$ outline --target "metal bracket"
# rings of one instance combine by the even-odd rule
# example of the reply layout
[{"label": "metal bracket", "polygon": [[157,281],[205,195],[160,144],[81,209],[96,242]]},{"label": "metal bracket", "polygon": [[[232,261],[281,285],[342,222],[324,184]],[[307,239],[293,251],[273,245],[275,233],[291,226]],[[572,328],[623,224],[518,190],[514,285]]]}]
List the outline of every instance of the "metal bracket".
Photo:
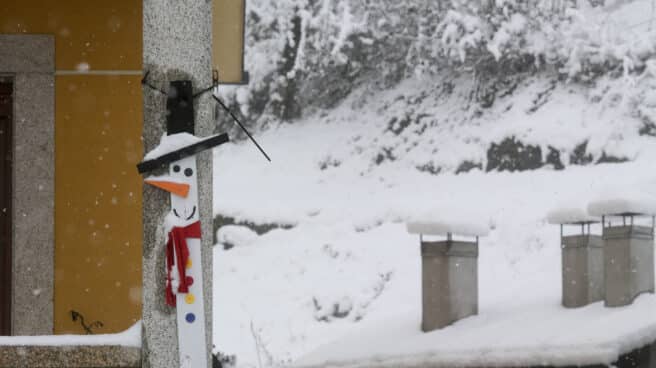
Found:
[{"label": "metal bracket", "polygon": [[150,88],[152,90],[161,94],[166,95],[168,94],[165,91],[161,90],[148,82],[148,77],[150,73],[150,69],[149,71],[148,69],[141,80],[141,84],[146,86]]},{"label": "metal bracket", "polygon": [[194,134],[194,110],[193,103],[192,84],[190,80],[170,81],[166,104],[167,112],[167,135],[185,132],[184,133]]},{"label": "metal bracket", "polygon": [[192,95],[194,99],[208,92],[218,90],[219,81],[219,77],[218,70],[214,69],[212,71],[212,85],[200,91],[199,91]]}]

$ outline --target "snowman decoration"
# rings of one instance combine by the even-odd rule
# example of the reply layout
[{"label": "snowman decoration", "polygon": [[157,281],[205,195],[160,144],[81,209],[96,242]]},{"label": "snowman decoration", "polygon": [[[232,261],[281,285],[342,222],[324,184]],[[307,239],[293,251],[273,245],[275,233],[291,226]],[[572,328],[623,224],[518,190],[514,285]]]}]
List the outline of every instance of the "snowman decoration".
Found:
[{"label": "snowman decoration", "polygon": [[198,187],[196,161],[196,154],[219,145],[228,141],[228,136],[223,134],[201,139],[187,133],[177,133],[163,137],[160,145],[146,155],[143,161],[137,166],[140,173],[168,166],[168,175],[150,176],[143,180],[147,183],[170,193],[171,212],[166,216],[165,225],[167,238],[166,245],[166,280],[163,286],[167,306],[176,307],[180,366],[184,368],[206,367],[207,347],[206,343],[201,252],[201,231],[198,200]]},{"label": "snowman decoration", "polygon": [[[191,80],[171,81],[168,92],[160,90],[148,81],[148,71],[140,82],[145,86],[167,96],[167,117],[166,126],[168,134],[164,135],[159,145],[147,154],[137,168],[140,174],[168,167],[168,174],[164,175],[146,177],[145,182],[170,193],[171,212],[165,218],[166,242],[166,279],[163,287],[167,306],[176,307],[180,367],[185,368],[206,368],[207,344],[206,340],[201,251],[201,230],[198,200],[198,187],[196,161],[196,154],[230,141],[226,133],[203,138],[194,136],[194,99],[206,92],[218,92],[218,71],[213,71],[213,86],[193,94]],[[271,159],[230,109],[213,93],[212,98],[223,108],[269,162]]]}]

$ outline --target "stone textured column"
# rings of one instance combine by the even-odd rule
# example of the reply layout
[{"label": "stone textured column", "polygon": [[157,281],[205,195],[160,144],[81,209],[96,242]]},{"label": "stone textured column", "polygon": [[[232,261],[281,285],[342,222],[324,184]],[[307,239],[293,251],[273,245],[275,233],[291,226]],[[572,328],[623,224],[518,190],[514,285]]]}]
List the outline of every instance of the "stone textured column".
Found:
[{"label": "stone textured column", "polygon": [[584,234],[579,235],[565,236],[561,237],[562,251],[562,303],[564,307],[571,308],[580,307],[604,299],[604,257],[602,237],[598,235]]},{"label": "stone textured column", "polygon": [[[194,92],[211,85],[211,24],[212,0],[143,0],[143,55],[144,69],[151,71],[148,81],[161,89],[167,90],[169,81],[186,79],[192,80]],[[178,349],[175,310],[166,306],[164,301],[165,263],[163,219],[170,209],[169,193],[144,185],[143,195],[144,231],[143,256],[143,367],[178,367]],[[211,307],[212,303],[212,241],[211,227],[212,209],[212,159],[211,150],[199,154],[197,160],[200,214],[202,229],[202,247],[206,330],[208,345],[207,367],[211,366],[210,360],[212,329]],[[149,151],[158,144],[166,125],[166,98],[162,94],[144,87],[144,129],[143,134],[145,151]],[[202,137],[212,134],[214,130],[213,114],[213,101],[208,93],[195,100],[195,135]]]},{"label": "stone textured column", "polygon": [[431,242],[421,241],[422,267],[422,331],[426,332],[444,327],[458,320],[478,313],[478,271],[477,267],[478,249],[478,243],[447,240]]},{"label": "stone textured column", "polygon": [[636,296],[644,292],[654,292],[654,243],[653,231],[652,227],[633,225],[605,227],[603,231],[605,270],[605,305],[611,307],[628,305],[632,303]]},{"label": "stone textured column", "polygon": [[55,172],[55,112],[55,41],[52,35],[22,35],[0,35],[0,73],[10,77],[14,82],[13,153],[12,248],[12,273],[11,334],[16,335],[47,335],[53,333],[54,301],[54,266],[55,236],[54,232]]}]

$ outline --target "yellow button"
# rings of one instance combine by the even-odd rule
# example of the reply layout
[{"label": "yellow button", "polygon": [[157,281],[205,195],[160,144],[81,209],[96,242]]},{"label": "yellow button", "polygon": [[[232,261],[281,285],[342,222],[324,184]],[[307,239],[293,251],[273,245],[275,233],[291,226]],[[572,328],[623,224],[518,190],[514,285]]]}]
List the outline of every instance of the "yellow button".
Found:
[{"label": "yellow button", "polygon": [[185,296],[185,302],[188,304],[193,304],[195,300],[195,298],[193,294],[189,293]]},{"label": "yellow button", "polygon": [[191,258],[189,258],[187,259],[186,268],[189,269],[192,267],[192,262]]}]

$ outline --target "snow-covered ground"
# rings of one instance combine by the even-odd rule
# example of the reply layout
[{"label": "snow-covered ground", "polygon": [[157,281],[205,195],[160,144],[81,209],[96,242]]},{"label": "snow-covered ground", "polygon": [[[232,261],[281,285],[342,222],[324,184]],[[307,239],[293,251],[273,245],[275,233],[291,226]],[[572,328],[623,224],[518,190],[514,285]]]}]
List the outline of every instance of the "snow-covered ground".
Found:
[{"label": "snow-covered ground", "polygon": [[[540,319],[541,312],[560,313],[560,264],[559,227],[546,222],[548,212],[563,205],[584,208],[591,201],[618,193],[656,194],[656,139],[636,133],[641,122],[622,108],[611,109],[579,87],[558,83],[550,99],[529,115],[523,102],[529,103],[541,82],[529,83],[515,93],[508,110],[488,111],[460,126],[451,125],[446,117],[466,113],[455,102],[445,102],[429,93],[425,109],[439,122],[417,135],[412,125],[399,135],[384,131],[393,107],[381,108],[401,95],[414,96],[433,83],[425,80],[407,82],[399,88],[371,98],[367,104],[354,103],[355,97],[328,115],[312,117],[263,132],[257,137],[274,161],[268,164],[249,142],[225,145],[215,151],[214,205],[215,213],[254,223],[274,223],[295,225],[290,229],[276,229],[259,236],[234,226],[223,231],[222,238],[247,239],[228,251],[215,247],[214,292],[214,342],[220,351],[236,355],[240,367],[287,364],[325,344],[355,333],[367,325],[398,326],[408,321],[416,324],[420,315],[420,261],[418,237],[407,233],[405,222],[444,218],[488,224],[490,235],[481,238],[479,264],[480,318],[465,323],[479,324],[507,311],[525,311],[526,323]],[[603,151],[633,159],[628,163],[573,166],[559,172],[549,167],[525,172],[485,172],[475,169],[465,174],[443,173],[437,176],[417,170],[417,164],[428,160],[450,168],[463,159],[484,160],[486,143],[513,134],[532,144],[554,145],[561,141],[564,158],[571,143],[589,140],[589,150],[597,156]],[[603,307],[594,304],[587,314],[580,311],[562,315],[562,322],[588,314],[592,326],[603,313]],[[373,163],[374,153],[386,145],[396,150],[395,159]],[[655,304],[648,297],[640,303]],[[652,315],[650,334],[656,326]],[[640,314],[654,309],[638,308]]]},{"label": "snow-covered ground", "polygon": [[[318,363],[325,359],[356,360],[386,352],[405,362],[410,353],[416,363],[431,355],[425,352],[436,343],[455,354],[460,341],[469,353],[492,348],[514,362],[568,357],[583,363],[593,352],[611,362],[618,354],[656,337],[655,296],[641,296],[631,308],[607,309],[600,303],[572,311],[560,307],[561,293],[559,227],[546,221],[550,211],[555,219],[571,218],[572,210],[552,212],[556,209],[586,209],[590,202],[628,194],[632,197],[656,196],[656,63],[654,57],[654,2],[646,0],[609,0],[604,7],[590,8],[584,2],[564,29],[543,29],[521,46],[565,62],[560,70],[544,65],[516,75],[478,75],[462,69],[437,70],[437,75],[412,77],[382,92],[364,82],[335,108],[308,113],[292,123],[270,124],[256,136],[274,161],[268,164],[249,142],[229,143],[214,151],[214,213],[240,222],[290,225],[259,235],[239,224],[222,227],[218,239],[236,246],[226,251],[220,244],[215,247],[214,292],[214,343],[219,351],[235,355],[241,368]],[[439,220],[486,225],[490,233],[479,241],[479,316],[461,321],[454,326],[426,335],[419,334],[421,273],[418,236],[407,233],[406,222]],[[486,172],[490,148],[510,138],[541,149],[541,169],[519,172]],[[266,39],[246,50],[253,75],[262,76],[274,66],[267,55],[274,54]],[[580,79],[591,66],[615,65],[606,74]],[[253,85],[236,89],[243,110],[248,110],[248,96]],[[505,337],[499,327],[521,323]],[[556,154],[565,169],[561,171],[547,156]],[[580,331],[567,331],[572,321],[578,321]],[[629,162],[593,164],[611,158]],[[474,170],[455,175],[463,165]],[[614,320],[612,331],[601,328]],[[471,329],[484,332],[472,338]],[[223,88],[226,97],[235,90]],[[260,1],[264,8],[274,3]],[[576,342],[574,349],[563,348]]]}]

